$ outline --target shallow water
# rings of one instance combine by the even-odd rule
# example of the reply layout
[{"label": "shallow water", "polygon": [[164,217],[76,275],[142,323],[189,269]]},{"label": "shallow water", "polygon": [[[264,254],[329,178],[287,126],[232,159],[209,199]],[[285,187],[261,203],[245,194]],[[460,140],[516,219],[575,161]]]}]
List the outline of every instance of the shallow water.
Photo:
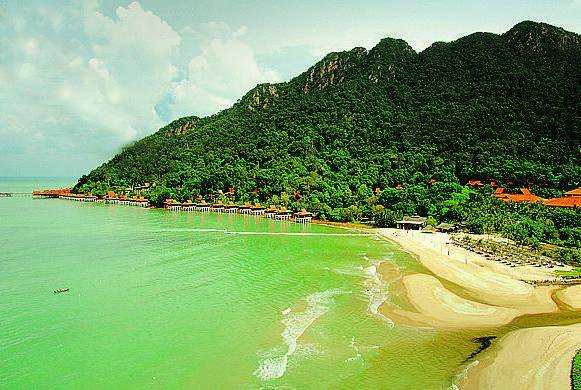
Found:
[{"label": "shallow water", "polygon": [[[397,275],[422,269],[415,260],[386,241],[336,228],[279,222],[251,216],[170,212],[125,206],[79,203],[55,199],[0,198],[0,325],[0,388],[186,388],[197,387],[298,388],[448,388],[466,364],[465,359],[480,346],[464,332],[442,332],[396,325],[378,313],[377,308],[384,299],[403,306],[406,302],[396,294]],[[23,191],[69,184],[65,181],[0,179],[0,191]],[[382,281],[374,271],[379,261],[395,268],[393,280]],[[67,293],[53,294],[54,289],[71,288]]]}]

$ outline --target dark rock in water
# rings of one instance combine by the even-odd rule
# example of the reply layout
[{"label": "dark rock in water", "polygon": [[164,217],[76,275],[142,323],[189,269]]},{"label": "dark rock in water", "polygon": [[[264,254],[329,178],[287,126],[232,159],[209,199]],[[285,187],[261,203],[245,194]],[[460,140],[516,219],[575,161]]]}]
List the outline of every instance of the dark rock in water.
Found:
[{"label": "dark rock in water", "polygon": [[67,288],[64,288],[66,289],[58,289],[53,291],[54,294],[67,292],[71,289]]},{"label": "dark rock in water", "polygon": [[472,353],[466,358],[464,362],[466,362],[472,359],[477,355],[488,348],[492,345],[492,340],[496,339],[498,337],[496,336],[485,336],[483,337],[479,337],[472,340],[476,342],[480,345],[479,346],[476,351]]}]

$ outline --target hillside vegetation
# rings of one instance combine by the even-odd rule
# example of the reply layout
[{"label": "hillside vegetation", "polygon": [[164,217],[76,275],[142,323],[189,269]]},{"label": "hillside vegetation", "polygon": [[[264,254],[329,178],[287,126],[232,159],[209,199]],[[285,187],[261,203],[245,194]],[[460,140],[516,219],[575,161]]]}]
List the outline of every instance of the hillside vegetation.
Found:
[{"label": "hillside vegetation", "polygon": [[[111,160],[79,179],[74,191],[102,193],[111,188],[148,182],[158,184],[149,197],[158,205],[167,197],[185,200],[235,188],[235,200],[257,200],[313,210],[323,219],[350,220],[374,216],[385,225],[401,214],[429,215],[440,221],[464,221],[476,230],[510,230],[490,212],[523,216],[535,223],[552,221],[537,239],[580,246],[579,212],[546,210],[541,206],[493,206],[486,195],[474,193],[461,185],[469,179],[492,180],[510,186],[528,185],[539,195],[551,197],[581,184],[581,36],[544,23],[522,22],[503,34],[475,33],[449,43],[438,42],[418,54],[405,41],[385,38],[369,51],[363,48],[330,54],[290,82],[257,85],[232,107],[207,118],[183,117],[128,147]],[[575,229],[560,238],[562,228]]]}]

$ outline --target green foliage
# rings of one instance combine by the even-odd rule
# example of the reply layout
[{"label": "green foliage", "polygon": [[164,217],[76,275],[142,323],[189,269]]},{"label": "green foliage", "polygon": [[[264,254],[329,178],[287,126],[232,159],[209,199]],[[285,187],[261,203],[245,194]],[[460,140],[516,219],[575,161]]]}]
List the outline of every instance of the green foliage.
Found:
[{"label": "green foliage", "polygon": [[396,219],[409,213],[430,216],[437,221],[459,222],[467,229],[479,233],[501,232],[521,243],[534,245],[546,241],[569,246],[579,246],[579,211],[552,211],[542,207],[502,205],[490,198],[490,187],[482,195],[460,185],[469,179],[492,180],[517,186],[533,181],[535,190],[552,197],[581,184],[581,134],[580,107],[581,53],[579,36],[554,27],[526,22],[501,35],[477,33],[450,43],[437,43],[418,54],[402,40],[385,39],[368,52],[361,48],[329,55],[302,74],[288,82],[255,87],[230,108],[207,118],[188,117],[177,120],[125,149],[111,160],[79,179],[74,191],[101,193],[112,187],[157,182],[157,186],[148,197],[158,206],[168,197],[185,200],[235,188],[235,201],[255,200],[311,210],[324,220],[347,221],[373,217],[379,226],[393,226]]},{"label": "green foliage", "polygon": [[381,210],[373,214],[374,219],[375,223],[378,227],[396,227],[396,221],[403,217],[397,211],[387,210]]},{"label": "green foliage", "polygon": [[572,386],[573,390],[581,390],[581,349],[577,350],[576,354],[573,360],[571,374],[571,378]]}]

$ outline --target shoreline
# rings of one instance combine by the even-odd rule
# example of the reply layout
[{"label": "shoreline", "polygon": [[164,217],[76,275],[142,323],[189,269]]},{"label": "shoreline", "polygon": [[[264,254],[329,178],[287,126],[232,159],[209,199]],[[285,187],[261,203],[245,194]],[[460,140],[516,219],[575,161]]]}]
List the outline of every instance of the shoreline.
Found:
[{"label": "shoreline", "polygon": [[[481,330],[485,334],[503,329],[508,330],[493,346],[480,354],[470,364],[459,384],[461,388],[490,389],[556,388],[570,390],[570,369],[575,351],[581,347],[581,285],[571,286],[552,285],[546,286],[534,286],[524,281],[544,278],[553,271],[548,269],[520,270],[514,273],[514,268],[502,269],[502,265],[489,261],[475,253],[469,255],[447,245],[433,245],[435,241],[394,229],[378,229],[378,236],[396,244],[402,250],[410,254],[432,274],[417,272],[403,276],[402,283],[405,297],[415,311],[393,307],[386,303],[380,307],[380,311],[394,320],[396,325],[425,326],[442,330],[459,329]],[[568,313],[579,316],[579,323],[566,326],[546,326],[536,327],[529,325],[517,330],[511,324],[519,318],[526,318],[532,315],[553,314]]]},{"label": "shoreline", "polygon": [[520,329],[507,334],[496,344],[484,352],[468,372],[466,377],[460,382],[460,387],[468,389],[560,389],[567,390],[571,389],[571,364],[576,352],[581,346],[581,324],[565,326],[556,326]]}]

